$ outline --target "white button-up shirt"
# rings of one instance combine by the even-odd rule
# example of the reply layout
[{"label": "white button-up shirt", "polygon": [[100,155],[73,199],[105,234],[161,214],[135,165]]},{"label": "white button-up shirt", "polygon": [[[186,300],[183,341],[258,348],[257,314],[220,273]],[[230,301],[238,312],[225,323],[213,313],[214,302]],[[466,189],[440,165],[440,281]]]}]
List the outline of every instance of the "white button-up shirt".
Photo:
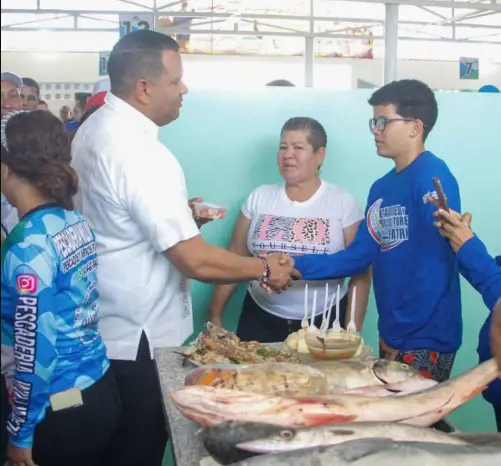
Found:
[{"label": "white button-up shirt", "polygon": [[158,139],[159,128],[144,115],[114,95],[108,93],[105,105],[89,118],[78,131],[72,145],[73,165],[79,177],[79,189],[76,199],[77,207],[93,226],[96,236],[99,265],[98,277],[100,329],[111,359],[135,360],[142,331],[146,333],[152,353],[154,348],[181,345],[194,330],[188,282],[167,259],[162,253],[182,241],[197,236],[199,232],[189,207],[184,174],[176,158]]}]

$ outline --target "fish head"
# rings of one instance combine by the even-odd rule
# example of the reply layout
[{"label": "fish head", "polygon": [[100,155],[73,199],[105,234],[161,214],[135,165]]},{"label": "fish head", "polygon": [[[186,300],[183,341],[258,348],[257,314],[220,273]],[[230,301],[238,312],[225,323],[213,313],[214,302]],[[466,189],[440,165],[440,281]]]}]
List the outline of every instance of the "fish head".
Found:
[{"label": "fish head", "polygon": [[238,448],[238,444],[244,442],[249,442],[257,439],[264,438],[275,435],[281,428],[268,424],[232,421],[228,421],[211,428],[204,429],[202,433],[202,440],[206,449],[212,457],[222,464],[233,464],[256,455]]},{"label": "fish head", "polygon": [[290,428],[282,428],[276,433],[270,436],[246,442],[238,443],[238,448],[245,451],[261,454],[275,453],[335,444],[346,442],[357,438],[355,430],[336,425],[328,425],[314,428],[302,428],[298,429]]},{"label": "fish head", "polygon": [[232,381],[233,370],[219,367],[206,367],[202,366],[190,372],[185,379],[185,385],[203,385],[224,387]]},{"label": "fish head", "polygon": [[423,377],[419,372],[410,366],[404,363],[381,359],[375,361],[372,367],[372,370],[375,376],[381,381],[386,384],[393,384],[402,382],[411,379],[422,379]]}]

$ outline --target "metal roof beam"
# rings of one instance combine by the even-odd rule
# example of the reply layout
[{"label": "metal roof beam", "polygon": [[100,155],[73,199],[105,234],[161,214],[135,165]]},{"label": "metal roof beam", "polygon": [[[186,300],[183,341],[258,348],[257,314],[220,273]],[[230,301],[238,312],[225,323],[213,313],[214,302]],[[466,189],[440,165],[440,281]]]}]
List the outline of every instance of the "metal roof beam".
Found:
[{"label": "metal roof beam", "polygon": [[[398,40],[411,41],[451,42],[482,44],[486,44],[501,45],[501,41],[485,41],[465,39],[437,38],[428,38],[404,36],[400,36]],[[85,28],[76,29],[72,28],[21,28],[10,29],[10,31],[35,31],[74,32],[116,32],[115,28],[111,29]],[[256,36],[257,34],[252,31],[217,31],[209,29],[207,30],[192,30],[189,34],[201,34],[225,36]],[[350,34],[332,34],[321,33],[315,34],[315,38],[327,38],[352,39],[363,39],[384,40],[383,36],[356,35]],[[290,32],[274,32],[260,31],[257,35],[264,36],[306,37],[310,33],[297,34]]]},{"label": "metal roof beam", "polygon": [[[313,21],[327,21],[332,22],[371,25],[380,25],[384,23],[384,20],[342,17],[313,17]],[[237,16],[230,14],[207,14],[199,14],[195,19],[222,19],[216,22],[222,22],[229,18],[248,19],[277,19],[277,14],[271,18],[269,17],[273,15],[249,14],[245,14]],[[60,17],[73,16],[79,16],[85,18],[98,20],[118,24],[118,21],[110,19],[108,20],[101,18],[92,18],[93,15],[102,16],[117,16],[118,13],[98,12],[91,12],[93,13],[57,10]],[[455,27],[466,27],[474,29],[499,29],[499,26],[494,25],[470,24],[458,21]],[[423,21],[407,21],[403,20],[398,23],[403,25],[426,26],[441,26],[440,22],[436,23],[432,23]],[[478,12],[473,15],[462,20],[469,19],[495,14],[498,12]],[[2,24],[1,30],[17,29],[10,24]],[[300,19],[304,21],[310,21],[310,17],[295,17],[295,19]],[[451,23],[443,23],[444,27],[451,27]],[[33,23],[44,21],[45,19],[33,20]],[[164,16],[162,13],[157,16]],[[7,13],[13,13],[11,10]]]},{"label": "metal roof beam", "polygon": [[41,23],[43,22],[52,21],[65,18],[68,18],[72,16],[74,16],[70,14],[67,14],[63,15],[55,15],[51,17],[47,18],[38,19],[23,21],[15,23],[6,24],[2,24],[2,31],[4,27],[7,28],[11,28],[19,26],[23,26],[29,24]]},{"label": "metal roof beam", "polygon": [[[495,3],[474,3],[466,1],[452,1],[430,0],[353,0],[341,0],[344,1],[354,1],[368,3],[375,3],[379,4],[384,3],[404,5],[409,5],[430,7],[443,8],[469,9],[476,10],[490,10],[501,11],[501,4]],[[331,0],[336,1],[338,0]]]},{"label": "metal roof beam", "polygon": [[153,8],[150,7],[139,3],[134,1],[128,0],[118,0],[122,3],[123,3],[135,6],[140,8],[144,8],[146,10],[153,11]]},{"label": "metal roof beam", "polygon": [[447,17],[434,11],[427,7],[423,6],[415,6],[418,8],[426,12],[443,20],[447,19]]}]

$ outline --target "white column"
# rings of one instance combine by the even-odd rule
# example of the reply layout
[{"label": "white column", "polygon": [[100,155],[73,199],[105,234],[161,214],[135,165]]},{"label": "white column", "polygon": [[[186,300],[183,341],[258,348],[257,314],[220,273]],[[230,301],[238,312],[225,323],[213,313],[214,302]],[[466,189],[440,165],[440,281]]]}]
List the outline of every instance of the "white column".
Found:
[{"label": "white column", "polygon": [[313,87],[314,59],[314,40],[313,36],[314,32],[314,0],[310,0],[310,9],[309,14],[310,18],[309,31],[309,36],[305,38],[304,61],[304,72],[305,74],[304,79],[305,87]]},{"label": "white column", "polygon": [[398,66],[398,21],[399,5],[392,3],[390,4],[385,4],[384,42],[385,44],[384,69],[384,84],[386,84],[397,79],[398,79],[397,64]]},{"label": "white column", "polygon": [[314,37],[306,37],[305,40],[304,63],[305,80],[304,78],[305,87],[313,87],[313,81],[314,81],[313,77],[314,69],[313,71],[314,63]]}]

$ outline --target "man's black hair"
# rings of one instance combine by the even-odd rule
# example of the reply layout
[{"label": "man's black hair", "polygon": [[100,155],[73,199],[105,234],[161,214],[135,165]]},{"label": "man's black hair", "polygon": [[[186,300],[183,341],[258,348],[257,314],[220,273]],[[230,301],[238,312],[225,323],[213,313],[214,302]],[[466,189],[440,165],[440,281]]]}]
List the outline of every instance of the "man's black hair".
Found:
[{"label": "man's black hair", "polygon": [[436,123],[438,115],[438,107],[434,92],[428,85],[418,80],[408,79],[394,81],[382,87],[373,93],[369,100],[369,104],[374,107],[380,105],[394,105],[397,113],[404,118],[409,118],[419,120],[423,123],[423,140],[425,140]]},{"label": "man's black hair", "polygon": [[165,71],[162,59],[162,52],[167,51],[179,52],[179,44],[172,38],[163,34],[149,30],[141,30],[126,35],[117,42],[110,53],[108,68],[112,93],[120,97],[128,96],[132,91],[138,80],[142,78],[148,78],[154,80],[160,78]]},{"label": "man's black hair", "polygon": [[283,79],[276,79],[278,80],[274,80],[266,84],[266,86],[271,86],[290,87],[295,87],[295,85],[291,82],[287,80]]},{"label": "man's black hair", "polygon": [[31,78],[25,77],[22,78],[23,84],[25,86],[35,88],[37,92],[37,98],[40,98],[40,87],[37,81]]}]

